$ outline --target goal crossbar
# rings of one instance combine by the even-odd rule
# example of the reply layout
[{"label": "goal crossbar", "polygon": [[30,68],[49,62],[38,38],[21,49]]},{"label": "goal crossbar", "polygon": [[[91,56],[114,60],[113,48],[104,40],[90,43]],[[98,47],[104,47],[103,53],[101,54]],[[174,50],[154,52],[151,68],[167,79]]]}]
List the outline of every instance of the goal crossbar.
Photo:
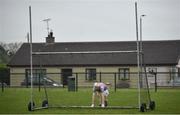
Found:
[{"label": "goal crossbar", "polygon": [[129,51],[86,51],[72,52],[32,52],[33,55],[42,55],[55,54],[106,54],[119,53],[137,53],[137,50],[131,50]]}]

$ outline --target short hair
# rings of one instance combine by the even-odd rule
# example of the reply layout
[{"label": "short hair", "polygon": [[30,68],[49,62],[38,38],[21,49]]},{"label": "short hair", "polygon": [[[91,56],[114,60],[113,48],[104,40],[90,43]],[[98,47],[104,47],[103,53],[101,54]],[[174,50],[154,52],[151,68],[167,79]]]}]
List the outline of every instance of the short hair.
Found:
[{"label": "short hair", "polygon": [[104,83],[107,85],[111,85],[112,84],[108,82]]}]

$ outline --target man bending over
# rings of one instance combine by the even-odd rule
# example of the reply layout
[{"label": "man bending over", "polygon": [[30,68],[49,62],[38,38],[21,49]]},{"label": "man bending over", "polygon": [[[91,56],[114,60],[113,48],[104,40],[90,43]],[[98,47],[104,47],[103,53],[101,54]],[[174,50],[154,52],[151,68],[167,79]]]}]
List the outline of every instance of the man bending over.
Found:
[{"label": "man bending over", "polygon": [[99,97],[100,101],[100,106],[102,107],[106,107],[107,105],[107,98],[109,94],[108,87],[107,85],[110,85],[110,83],[105,83],[107,84],[100,82],[95,82],[93,86],[93,92],[92,99],[92,103],[91,107],[94,107],[95,105],[95,98],[98,97]]}]

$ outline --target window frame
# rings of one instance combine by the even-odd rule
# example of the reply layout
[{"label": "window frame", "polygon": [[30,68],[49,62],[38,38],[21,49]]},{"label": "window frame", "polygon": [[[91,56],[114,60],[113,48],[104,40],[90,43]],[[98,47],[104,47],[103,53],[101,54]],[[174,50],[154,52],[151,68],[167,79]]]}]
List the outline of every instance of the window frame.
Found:
[{"label": "window frame", "polygon": [[[85,80],[88,81],[96,81],[97,79],[97,72],[96,68],[86,68],[85,73]],[[94,74],[93,72],[94,70]]]},{"label": "window frame", "polygon": [[[130,80],[130,68],[119,68],[118,71],[118,80]],[[121,71],[122,69],[122,73]]]},{"label": "window frame", "polygon": [[[47,70],[45,69],[33,69],[33,83],[37,83],[41,82],[42,78],[41,80],[40,77],[45,77],[47,74]],[[31,70],[29,69],[25,69],[25,75],[26,83],[28,83],[31,79],[31,72],[30,74]],[[42,74],[44,75],[41,75]]]}]

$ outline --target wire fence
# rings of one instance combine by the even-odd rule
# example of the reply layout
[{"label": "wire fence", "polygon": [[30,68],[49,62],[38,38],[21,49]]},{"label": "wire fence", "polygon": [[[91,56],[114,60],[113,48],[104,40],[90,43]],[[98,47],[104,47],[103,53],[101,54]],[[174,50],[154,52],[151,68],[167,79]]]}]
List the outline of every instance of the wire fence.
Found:
[{"label": "wire fence", "polygon": [[[65,73],[67,74],[61,73],[46,73],[41,71],[40,73],[33,73],[33,86],[35,87],[39,87],[40,90],[46,83],[47,88],[48,87],[71,88],[77,91],[79,87],[80,88],[85,88],[92,87],[94,82],[102,82],[107,83],[107,82],[111,84],[111,88],[115,89],[113,90],[115,91],[120,88],[137,88],[138,86],[138,76],[137,72],[132,72],[124,74],[112,72],[99,72],[88,74],[90,73]],[[159,72],[155,73],[147,73],[148,85],[150,89],[154,89],[157,90],[157,88],[165,87],[170,88],[175,88],[180,87],[180,77],[179,73],[175,72],[173,73],[165,72]],[[10,87],[30,87],[31,83],[31,79],[30,75],[27,71],[26,73],[11,73],[10,76]]]}]

